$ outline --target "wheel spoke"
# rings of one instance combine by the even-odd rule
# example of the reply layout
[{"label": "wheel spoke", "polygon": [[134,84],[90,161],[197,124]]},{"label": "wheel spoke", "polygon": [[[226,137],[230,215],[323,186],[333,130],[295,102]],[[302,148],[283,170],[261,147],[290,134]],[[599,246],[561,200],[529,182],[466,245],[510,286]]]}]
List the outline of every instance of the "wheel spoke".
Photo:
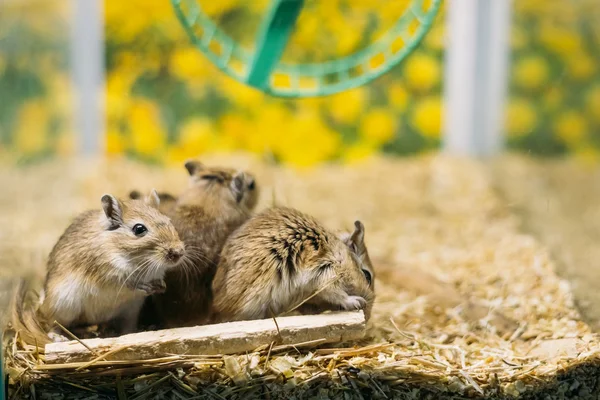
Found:
[{"label": "wheel spoke", "polygon": [[272,6],[267,18],[263,21],[256,45],[256,52],[250,67],[247,83],[261,89],[266,89],[273,70],[279,61],[294,28],[297,19],[304,2],[303,0],[272,0]]}]

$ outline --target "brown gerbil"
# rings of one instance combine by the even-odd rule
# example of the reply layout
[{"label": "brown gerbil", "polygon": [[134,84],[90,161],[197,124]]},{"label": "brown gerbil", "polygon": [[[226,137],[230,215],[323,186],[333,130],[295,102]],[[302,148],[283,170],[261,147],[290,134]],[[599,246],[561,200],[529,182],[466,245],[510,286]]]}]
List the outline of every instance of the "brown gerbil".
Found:
[{"label": "brown gerbil", "polygon": [[[166,192],[158,192],[158,196],[160,200],[159,209],[160,212],[166,215],[172,214],[177,202],[177,198],[171,194]],[[136,190],[132,190],[129,195],[130,199],[136,199],[138,200],[143,198],[142,193]]]},{"label": "brown gerbil", "polygon": [[226,168],[207,167],[195,159],[184,163],[190,177],[188,189],[177,198],[175,206],[165,212],[171,219],[180,236],[185,243],[189,254],[189,260],[182,269],[170,271],[165,277],[167,286],[165,293],[152,296],[148,308],[153,309],[158,318],[151,322],[160,327],[189,326],[206,323],[209,315],[212,301],[211,284],[219,258],[220,251],[228,236],[249,218],[257,202],[258,190],[254,177],[248,173]]},{"label": "brown gerbil", "polygon": [[363,309],[368,319],[375,296],[373,284],[374,276],[364,241],[364,229],[360,221],[355,223],[356,229],[353,234],[339,237],[324,228],[313,218],[291,208],[275,207],[256,215],[231,235],[224,246],[213,284],[214,301],[212,321],[217,322],[266,318],[287,312],[312,296],[300,309],[301,312],[328,310],[344,310]]},{"label": "brown gerbil", "polygon": [[[59,239],[49,256],[45,283],[38,311],[24,310],[22,300],[15,303],[21,309],[16,311],[17,322],[34,332],[39,328],[55,320],[67,327],[96,324],[113,321],[120,333],[128,333],[135,330],[139,313],[145,297],[153,293],[164,291],[165,284],[163,279],[166,271],[180,263],[185,255],[185,246],[169,219],[158,211],[159,199],[155,190],[144,201],[136,200],[121,201],[108,194],[101,197],[102,209],[87,211],[78,216]],[[20,290],[19,297],[25,297],[26,291]]]}]

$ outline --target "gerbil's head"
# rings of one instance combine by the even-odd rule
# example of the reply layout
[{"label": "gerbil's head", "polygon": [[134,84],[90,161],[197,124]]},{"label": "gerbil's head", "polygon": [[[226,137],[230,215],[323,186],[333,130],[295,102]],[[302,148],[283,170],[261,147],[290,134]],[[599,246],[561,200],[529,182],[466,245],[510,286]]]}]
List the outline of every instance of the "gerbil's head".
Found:
[{"label": "gerbil's head", "polygon": [[184,164],[190,176],[189,185],[191,189],[202,189],[200,190],[191,190],[192,196],[197,197],[200,202],[211,199],[221,203],[230,205],[248,212],[253,210],[257,203],[258,197],[258,187],[252,174],[245,172],[227,168],[211,167],[206,166],[197,160],[189,160]]},{"label": "gerbil's head", "polygon": [[156,191],[152,190],[150,194],[144,199],[122,201],[109,194],[104,195],[101,200],[103,212],[102,217],[102,223],[105,230],[105,237],[109,243],[110,248],[114,249],[112,264],[116,268],[132,274],[135,269],[142,279],[146,277],[152,279],[156,276],[164,273],[164,269],[177,265],[185,255],[185,248],[169,218],[158,211],[160,200]]},{"label": "gerbil's head", "polygon": [[341,238],[350,250],[351,256],[360,267],[362,272],[374,292],[375,272],[364,241],[365,229],[361,221],[356,220],[354,223],[355,228],[352,234],[343,234]]},{"label": "gerbil's head", "polygon": [[360,221],[356,221],[354,232],[341,238],[334,237],[330,238],[327,251],[312,264],[311,273],[318,294],[307,303],[310,308],[320,310],[344,310],[363,309],[367,320],[370,316],[375,295],[374,290],[374,272],[370,262],[364,241],[364,226]]}]

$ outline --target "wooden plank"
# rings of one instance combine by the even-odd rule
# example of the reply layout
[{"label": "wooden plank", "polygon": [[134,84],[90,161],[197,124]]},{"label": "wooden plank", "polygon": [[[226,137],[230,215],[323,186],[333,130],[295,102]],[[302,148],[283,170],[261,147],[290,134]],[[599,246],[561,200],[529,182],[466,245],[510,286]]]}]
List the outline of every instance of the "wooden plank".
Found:
[{"label": "wooden plank", "polygon": [[80,362],[93,360],[100,354],[114,351],[109,360],[144,360],[176,354],[183,355],[210,355],[243,353],[254,350],[263,345],[267,345],[272,342],[282,345],[324,340],[318,343],[351,341],[365,337],[365,319],[363,311],[353,311],[314,315],[281,317],[277,319],[279,332],[273,319],[233,322],[211,325],[135,333],[113,338],[101,338],[82,340],[97,354],[93,354],[80,343],[76,341],[50,343],[45,346],[45,359],[48,364]]}]

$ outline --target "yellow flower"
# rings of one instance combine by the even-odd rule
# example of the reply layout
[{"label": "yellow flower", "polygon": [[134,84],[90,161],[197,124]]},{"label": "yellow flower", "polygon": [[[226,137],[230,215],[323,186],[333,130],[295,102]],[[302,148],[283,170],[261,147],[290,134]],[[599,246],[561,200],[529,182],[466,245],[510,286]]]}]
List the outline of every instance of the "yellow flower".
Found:
[{"label": "yellow flower", "polygon": [[306,112],[296,116],[289,124],[289,128],[280,136],[280,144],[275,150],[275,155],[279,157],[282,161],[299,167],[308,167],[327,160],[334,156],[338,150],[341,143],[341,138],[338,133],[328,128],[319,117],[318,113],[312,112]]},{"label": "yellow flower", "polygon": [[225,140],[233,143],[235,148],[240,148],[245,146],[246,139],[249,131],[252,127],[251,122],[238,113],[232,112],[224,115],[220,118],[219,125],[219,136]]},{"label": "yellow flower", "polygon": [[198,49],[191,47],[177,48],[173,53],[170,61],[171,71],[178,77],[184,80],[205,81],[210,70],[210,62]]},{"label": "yellow flower", "polygon": [[158,106],[150,101],[140,99],[136,99],[129,112],[130,117],[131,145],[136,152],[145,156],[154,157],[164,150],[166,143],[166,133],[163,128],[161,123]]},{"label": "yellow flower", "polygon": [[207,15],[214,18],[222,15],[232,10],[240,5],[238,0],[221,0],[217,1],[211,0],[204,0],[199,2],[203,12]]},{"label": "yellow flower", "polygon": [[388,142],[393,138],[396,128],[396,118],[387,110],[379,108],[375,108],[367,112],[360,122],[359,133],[361,138],[369,143],[378,144],[382,144]]},{"label": "yellow flower", "polygon": [[377,153],[378,147],[368,142],[360,141],[349,146],[344,150],[343,155],[343,160],[348,163],[355,163],[363,161],[371,157]]},{"label": "yellow flower", "polygon": [[545,107],[550,110],[555,110],[559,108],[564,97],[563,91],[558,87],[553,87],[544,93],[543,99]]},{"label": "yellow flower", "polygon": [[350,54],[355,51],[357,47],[362,39],[362,30],[355,26],[350,26],[346,25],[344,29],[336,32],[337,37],[337,54],[340,56],[345,56]]},{"label": "yellow flower", "polygon": [[49,122],[48,106],[40,99],[27,102],[23,105],[18,114],[15,132],[14,143],[17,149],[26,154],[33,154],[41,152],[47,147],[48,141],[47,131]]},{"label": "yellow flower", "polygon": [[173,145],[168,148],[166,156],[166,163],[170,165],[180,165],[184,162],[190,158],[190,151],[182,148],[182,147],[177,145]]},{"label": "yellow flower", "polygon": [[513,26],[511,30],[510,41],[511,48],[514,50],[522,49],[526,47],[529,41],[525,30],[517,26]]},{"label": "yellow flower", "polygon": [[356,88],[336,94],[335,94],[330,97],[329,110],[334,120],[341,123],[349,124],[355,122],[359,115],[364,110],[367,99],[367,93],[364,88]]},{"label": "yellow flower", "polygon": [[297,22],[296,27],[290,38],[290,48],[306,48],[314,45],[319,35],[320,26],[320,22],[316,15],[309,13],[300,13]]},{"label": "yellow flower", "polygon": [[153,26],[160,26],[162,35],[172,39],[175,34],[178,37],[183,37],[184,33],[179,25],[177,19],[173,17],[173,9],[170,1],[158,1],[130,0],[126,2],[118,0],[108,0],[103,2],[107,36],[112,36],[117,39],[125,41],[130,41],[143,32]]},{"label": "yellow flower", "polygon": [[535,128],[538,120],[536,112],[531,103],[523,99],[513,99],[508,103],[505,115],[505,128],[510,137],[520,137],[531,133]]},{"label": "yellow flower", "polygon": [[46,80],[50,94],[50,98],[51,98],[49,106],[59,114],[65,116],[71,115],[73,108],[73,89],[71,81],[65,74],[54,74],[45,78]]},{"label": "yellow flower", "polygon": [[586,96],[586,105],[588,114],[598,123],[600,123],[600,85],[595,85]]},{"label": "yellow flower", "polygon": [[431,89],[437,85],[440,80],[441,70],[439,61],[433,57],[425,54],[413,53],[406,61],[404,72],[408,85],[412,88],[417,90],[424,91]]},{"label": "yellow flower", "polygon": [[549,76],[549,69],[546,60],[540,56],[531,56],[518,60],[514,68],[514,77],[517,84],[522,87],[528,89],[535,89],[539,88],[546,83]]},{"label": "yellow flower", "polygon": [[569,29],[558,26],[549,22],[541,26],[539,34],[540,40],[543,45],[550,50],[562,56],[567,56],[576,52],[582,48],[581,38],[573,29]]},{"label": "yellow flower", "polygon": [[569,110],[558,117],[554,124],[554,130],[556,134],[562,141],[568,145],[573,146],[580,144],[583,139],[587,136],[588,130],[587,121],[579,111]]},{"label": "yellow flower", "polygon": [[434,24],[434,25],[424,38],[425,44],[431,49],[440,51],[444,49],[445,41],[446,41],[445,26],[442,24]]},{"label": "yellow flower", "polygon": [[189,157],[193,157],[199,154],[205,153],[215,148],[216,140],[214,129],[210,120],[203,118],[192,118],[184,124],[180,132],[178,143],[182,150],[189,152]]},{"label": "yellow flower", "polygon": [[232,78],[221,73],[215,76],[217,80],[219,90],[231,101],[239,106],[251,109],[258,109],[264,105],[264,100],[265,96],[263,92],[239,82]]},{"label": "yellow flower", "polygon": [[109,130],[106,134],[105,139],[106,153],[109,155],[117,155],[122,154],[125,150],[126,145],[122,134],[115,130]]},{"label": "yellow flower", "polygon": [[284,101],[277,101],[265,104],[257,109],[257,114],[252,125],[247,131],[244,141],[244,145],[247,150],[257,153],[262,154],[266,152],[277,152],[281,146],[285,146],[280,138],[287,136],[293,122],[293,117],[290,112],[284,105]]},{"label": "yellow flower", "polygon": [[388,99],[391,104],[399,111],[405,111],[408,103],[409,98],[409,94],[405,87],[402,84],[394,83],[389,87],[388,95]]},{"label": "yellow flower", "polygon": [[115,69],[108,76],[106,86],[105,99],[107,119],[110,121],[116,121],[126,116],[132,104],[132,100],[130,98],[130,90],[137,76],[131,71],[124,69]]},{"label": "yellow flower", "polygon": [[268,4],[269,4],[269,0],[253,0],[246,5],[252,12],[257,13],[262,13],[266,12]]},{"label": "yellow flower", "polygon": [[440,137],[442,121],[442,102],[440,96],[430,96],[417,103],[413,112],[412,119],[412,125],[424,136],[436,139]]},{"label": "yellow flower", "polygon": [[590,78],[596,71],[596,63],[595,59],[591,57],[587,54],[583,52],[570,56],[566,61],[567,61],[569,75],[574,78],[580,80],[584,80]]}]

